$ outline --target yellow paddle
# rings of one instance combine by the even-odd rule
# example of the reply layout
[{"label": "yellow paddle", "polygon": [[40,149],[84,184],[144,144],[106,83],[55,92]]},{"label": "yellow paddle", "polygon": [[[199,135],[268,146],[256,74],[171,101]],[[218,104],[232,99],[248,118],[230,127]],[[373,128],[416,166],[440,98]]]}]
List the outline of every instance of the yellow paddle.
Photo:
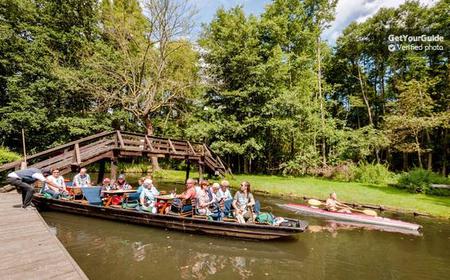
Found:
[{"label": "yellow paddle", "polygon": [[[366,215],[376,217],[378,216],[376,212],[372,210],[367,209],[363,210],[353,209],[355,208],[347,207],[352,211],[362,213]],[[314,206],[321,206],[325,204],[316,199],[309,199],[308,202],[309,205]]]}]

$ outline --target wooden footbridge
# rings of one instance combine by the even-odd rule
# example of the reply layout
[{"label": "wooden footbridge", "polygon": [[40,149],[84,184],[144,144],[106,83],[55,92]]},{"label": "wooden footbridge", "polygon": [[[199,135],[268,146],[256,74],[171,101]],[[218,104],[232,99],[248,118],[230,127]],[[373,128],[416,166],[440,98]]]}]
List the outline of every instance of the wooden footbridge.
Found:
[{"label": "wooden footbridge", "polygon": [[111,164],[111,177],[115,178],[117,167],[118,158],[152,157],[168,157],[181,160],[186,160],[188,167],[187,174],[189,173],[190,163],[196,163],[199,165],[200,177],[205,168],[214,174],[223,176],[231,171],[226,166],[219,157],[210,150],[208,146],[202,143],[192,142],[184,140],[165,138],[136,133],[119,131],[113,131],[111,132],[104,132],[87,137],[53,148],[40,152],[17,161],[6,164],[0,166],[0,172],[8,170],[18,169],[25,164],[29,167],[46,168],[58,168],[63,175],[79,168],[99,161],[101,163],[100,168],[100,174],[104,168],[104,164],[108,159]]}]

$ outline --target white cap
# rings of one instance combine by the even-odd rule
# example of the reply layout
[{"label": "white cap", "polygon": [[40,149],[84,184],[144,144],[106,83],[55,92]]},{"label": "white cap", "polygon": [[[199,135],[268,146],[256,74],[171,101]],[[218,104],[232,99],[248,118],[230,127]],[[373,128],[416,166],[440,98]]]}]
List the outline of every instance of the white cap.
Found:
[{"label": "white cap", "polygon": [[143,183],[143,184],[148,186],[151,185],[152,185],[152,180],[150,179],[145,179]]},{"label": "white cap", "polygon": [[220,188],[220,184],[218,183],[214,183],[212,186],[212,188],[219,189]]}]

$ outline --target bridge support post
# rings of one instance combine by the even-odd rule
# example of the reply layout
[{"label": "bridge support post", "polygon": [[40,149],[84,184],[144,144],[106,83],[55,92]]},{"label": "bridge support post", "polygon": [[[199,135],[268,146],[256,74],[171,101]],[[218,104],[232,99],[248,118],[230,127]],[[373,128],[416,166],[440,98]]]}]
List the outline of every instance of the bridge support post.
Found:
[{"label": "bridge support post", "polygon": [[199,179],[202,180],[203,178],[204,168],[203,164],[199,164]]},{"label": "bridge support post", "polygon": [[189,180],[190,168],[190,161],[188,158],[186,161],[187,166],[186,169],[186,177],[185,181],[187,181],[188,178]]},{"label": "bridge support post", "polygon": [[111,170],[111,181],[114,182],[116,180],[117,176],[117,160],[116,158],[112,158],[110,162],[111,166],[110,168]]},{"label": "bridge support post", "polygon": [[105,160],[102,160],[98,163],[100,164],[99,167],[99,172],[97,182],[98,185],[100,185],[103,181],[105,173]]}]

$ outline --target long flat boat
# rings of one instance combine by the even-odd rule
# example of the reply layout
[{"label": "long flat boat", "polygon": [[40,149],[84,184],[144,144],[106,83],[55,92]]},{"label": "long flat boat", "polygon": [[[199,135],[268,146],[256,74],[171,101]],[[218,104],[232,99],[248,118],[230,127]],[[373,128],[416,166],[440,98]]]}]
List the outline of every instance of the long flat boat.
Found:
[{"label": "long flat boat", "polygon": [[81,215],[94,217],[142,225],[178,230],[186,232],[207,234],[230,237],[257,240],[264,240],[292,238],[307,229],[308,224],[304,221],[293,219],[287,219],[290,226],[276,226],[261,224],[251,224],[253,223],[240,224],[236,222],[212,221],[205,219],[193,217],[185,217],[177,215],[161,214],[155,214],[134,210],[125,209],[113,207],[107,207],[94,205],[67,200],[63,200],[46,198],[39,194],[33,195],[33,202],[40,211],[47,210],[52,210]]},{"label": "long flat boat", "polygon": [[365,224],[370,224],[382,226],[389,227],[399,228],[414,231],[418,231],[423,227],[420,225],[411,223],[382,217],[375,217],[362,214],[358,213],[344,213],[329,211],[318,208],[314,208],[306,205],[289,203],[291,204],[280,204],[279,206],[284,208],[290,210],[306,215],[320,217],[334,220],[343,221],[355,222]]}]

